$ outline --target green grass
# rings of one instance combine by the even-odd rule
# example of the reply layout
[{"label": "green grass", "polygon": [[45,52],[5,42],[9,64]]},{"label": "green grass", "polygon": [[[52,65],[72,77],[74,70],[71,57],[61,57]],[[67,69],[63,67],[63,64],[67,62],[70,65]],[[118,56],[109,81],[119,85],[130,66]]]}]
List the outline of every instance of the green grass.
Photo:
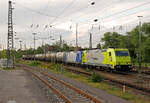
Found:
[{"label": "green grass", "polygon": [[31,62],[30,66],[37,66],[41,65],[41,62],[37,61],[33,61],[35,62]]},{"label": "green grass", "polygon": [[[89,78],[84,75],[80,74],[79,76],[79,74],[75,74],[71,72],[68,72],[65,67],[61,64],[49,63],[40,62],[40,65],[37,65],[38,67],[48,69],[52,72],[56,73],[57,74],[62,74],[61,68],[65,68],[64,69],[63,75],[70,78],[74,79],[86,84],[94,87],[105,91],[106,92],[119,97],[130,101],[133,103],[150,103],[150,101],[146,100],[143,100],[145,99],[140,97],[136,95],[135,95],[131,92],[127,92],[125,93],[120,89],[114,86],[108,84],[108,83],[101,81],[103,82],[94,82]],[[30,65],[34,62],[32,61],[21,61],[18,63]]]},{"label": "green grass", "polygon": [[[150,67],[150,63],[142,63],[141,65],[145,67]],[[135,63],[132,65],[136,66],[139,66],[139,63]]]}]

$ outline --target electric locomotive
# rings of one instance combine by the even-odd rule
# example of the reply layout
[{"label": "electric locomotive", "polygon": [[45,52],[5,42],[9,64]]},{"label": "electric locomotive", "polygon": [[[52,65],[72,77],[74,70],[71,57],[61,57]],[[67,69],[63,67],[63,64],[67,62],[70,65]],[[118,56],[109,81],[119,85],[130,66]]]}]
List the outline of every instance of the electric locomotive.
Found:
[{"label": "electric locomotive", "polygon": [[[98,49],[88,50],[78,51],[58,52],[54,52],[50,53],[50,52],[46,54],[37,54],[35,55],[35,59],[39,60],[43,60],[57,62],[65,63],[70,64],[77,64],[83,66],[91,67],[95,67],[100,69],[104,69],[116,71],[129,71],[132,67],[131,59],[129,53],[128,49],[110,48],[106,49]],[[34,56],[32,55],[25,55],[24,54],[23,59],[29,59],[33,60]]]}]

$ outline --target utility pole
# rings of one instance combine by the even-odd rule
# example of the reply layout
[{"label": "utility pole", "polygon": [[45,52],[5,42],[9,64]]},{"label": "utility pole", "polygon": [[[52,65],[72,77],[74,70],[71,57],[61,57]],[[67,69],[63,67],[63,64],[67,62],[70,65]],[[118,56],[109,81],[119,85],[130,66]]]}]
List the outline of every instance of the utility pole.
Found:
[{"label": "utility pole", "polygon": [[45,45],[44,42],[45,39],[49,39],[51,37],[47,38],[40,38],[42,41],[42,49],[45,55],[46,55],[46,48],[43,46]]},{"label": "utility pole", "polygon": [[36,41],[35,36],[35,35],[38,33],[32,33],[34,36],[34,62],[35,60],[35,39]]},{"label": "utility pole", "polygon": [[46,56],[46,51],[44,45],[44,40],[42,40],[42,47],[44,54],[45,58]]},{"label": "utility pole", "polygon": [[78,47],[78,23],[76,23],[76,50]]},{"label": "utility pole", "polygon": [[92,49],[92,33],[90,33],[90,37],[89,44],[89,49]]},{"label": "utility pole", "polygon": [[[15,37],[14,40],[15,40],[14,43],[14,49],[17,50],[17,48],[15,44],[18,39],[19,41],[19,38]],[[16,36],[16,35],[15,34],[15,36]]]},{"label": "utility pole", "polygon": [[22,43],[21,45],[22,41],[20,39],[19,43],[20,41],[20,51],[22,48]]},{"label": "utility pole", "polygon": [[92,36],[93,28],[93,24],[91,30],[92,28],[92,31],[88,33],[90,33],[89,45],[89,49],[92,49]]},{"label": "utility pole", "polygon": [[27,50],[26,44],[24,44],[24,49]]},{"label": "utility pole", "polygon": [[62,47],[62,36],[60,34],[60,47]]},{"label": "utility pole", "polygon": [[8,32],[7,45],[7,68],[9,66],[10,60],[11,58],[12,60],[12,65],[14,68],[14,60],[13,47],[14,49],[13,42],[13,24],[12,15],[12,11],[14,8],[12,6],[12,2],[10,1],[8,1],[9,5],[8,6],[9,10],[8,8]]},{"label": "utility pole", "polygon": [[141,73],[141,22],[140,18],[144,17],[142,16],[137,16],[139,19],[139,56],[138,54],[139,58],[138,56],[139,62],[139,71],[138,69],[139,76]]}]

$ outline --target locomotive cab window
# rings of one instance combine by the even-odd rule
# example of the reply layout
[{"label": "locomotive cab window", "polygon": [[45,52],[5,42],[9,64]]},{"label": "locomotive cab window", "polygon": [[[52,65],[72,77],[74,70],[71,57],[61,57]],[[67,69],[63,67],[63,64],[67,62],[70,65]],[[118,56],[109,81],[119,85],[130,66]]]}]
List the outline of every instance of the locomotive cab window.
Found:
[{"label": "locomotive cab window", "polygon": [[115,51],[116,56],[129,56],[128,51]]}]

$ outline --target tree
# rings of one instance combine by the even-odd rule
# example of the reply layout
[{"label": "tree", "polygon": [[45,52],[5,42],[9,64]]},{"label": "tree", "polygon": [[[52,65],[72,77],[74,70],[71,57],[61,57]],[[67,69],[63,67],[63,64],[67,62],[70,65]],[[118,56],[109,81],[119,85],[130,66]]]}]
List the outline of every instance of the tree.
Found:
[{"label": "tree", "polygon": [[148,62],[150,62],[150,36],[148,36],[148,37],[144,43],[143,50],[143,61]]},{"label": "tree", "polygon": [[99,49],[101,49],[101,44],[99,42],[96,47]]},{"label": "tree", "polygon": [[[134,27],[131,31],[126,33],[126,35],[122,35],[118,33],[114,32],[113,33],[109,32],[107,32],[105,33],[103,38],[101,39],[104,43],[104,48],[112,47],[119,48],[128,48],[130,53],[131,57],[137,60],[138,60],[137,55],[139,52],[139,26]],[[150,34],[150,23],[144,23],[141,27],[141,44],[142,56],[142,60],[145,62],[150,62]]]},{"label": "tree", "polygon": [[121,36],[122,35],[117,33],[117,32],[110,33],[112,32],[108,32],[106,33],[105,33],[103,38],[101,40],[105,43],[103,47],[103,48],[107,48],[112,47],[119,48],[120,46]]},{"label": "tree", "polygon": [[3,50],[1,51],[0,52],[0,58],[7,58],[7,50]]}]

